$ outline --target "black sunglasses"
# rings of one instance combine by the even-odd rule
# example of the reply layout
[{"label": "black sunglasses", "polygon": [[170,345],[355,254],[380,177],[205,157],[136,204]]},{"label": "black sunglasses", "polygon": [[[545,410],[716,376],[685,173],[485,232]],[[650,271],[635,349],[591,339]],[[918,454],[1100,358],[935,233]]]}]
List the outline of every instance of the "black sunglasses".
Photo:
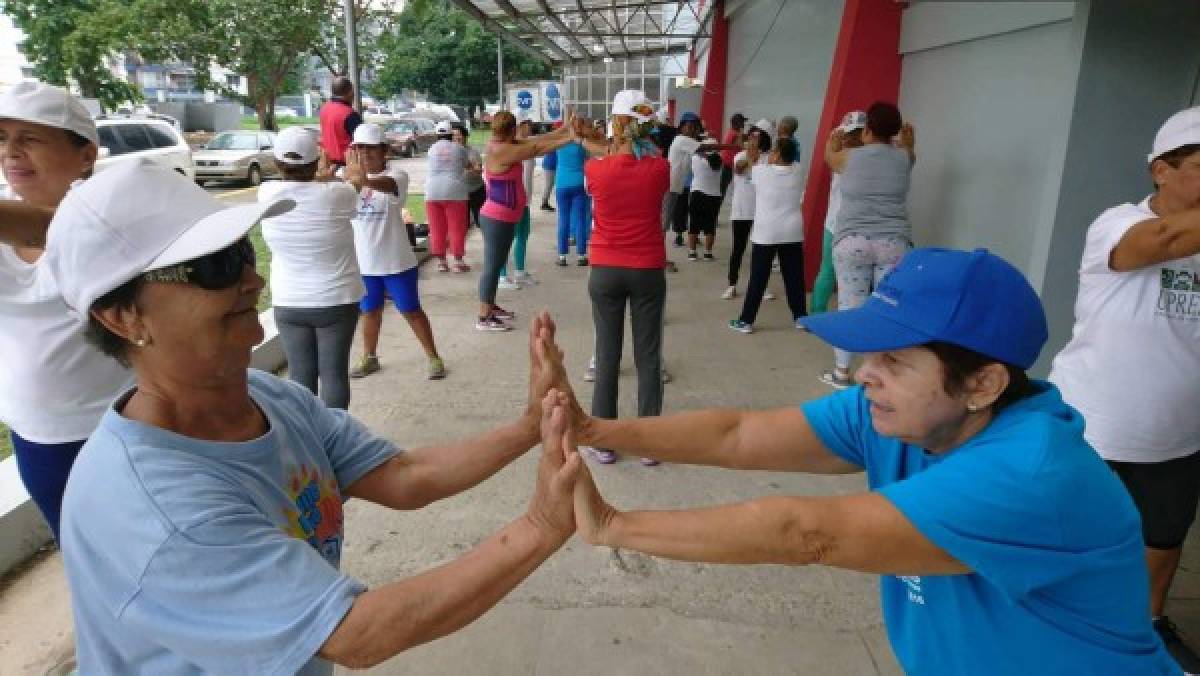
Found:
[{"label": "black sunglasses", "polygon": [[241,278],[246,265],[254,266],[256,258],[254,248],[248,238],[243,238],[225,248],[189,261],[144,273],[144,278],[148,281],[190,283],[206,290],[222,290],[234,286]]}]

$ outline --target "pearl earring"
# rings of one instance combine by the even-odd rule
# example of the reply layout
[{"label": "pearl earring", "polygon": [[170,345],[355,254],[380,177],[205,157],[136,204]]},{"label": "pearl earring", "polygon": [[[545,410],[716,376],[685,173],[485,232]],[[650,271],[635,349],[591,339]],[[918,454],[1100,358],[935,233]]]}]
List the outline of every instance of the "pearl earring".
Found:
[{"label": "pearl earring", "polygon": [[148,341],[144,338],[139,338],[134,341],[134,344],[138,347],[145,347]]}]

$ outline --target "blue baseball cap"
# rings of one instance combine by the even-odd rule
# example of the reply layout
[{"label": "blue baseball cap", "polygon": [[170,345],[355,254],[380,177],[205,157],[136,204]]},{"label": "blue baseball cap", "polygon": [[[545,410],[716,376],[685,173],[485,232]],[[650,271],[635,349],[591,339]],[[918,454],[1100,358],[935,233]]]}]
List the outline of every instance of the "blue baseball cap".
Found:
[{"label": "blue baseball cap", "polygon": [[700,117],[696,113],[688,111],[682,114],[680,118],[680,125],[690,122],[700,123],[701,121]]},{"label": "blue baseball cap", "polygon": [[879,352],[917,346],[936,341],[954,344],[1026,370],[1033,365],[1048,337],[1046,318],[1039,297],[1023,275],[1013,265],[984,249],[971,251],[921,247],[908,253],[859,308],[801,318],[803,326],[835,347],[852,352]]}]

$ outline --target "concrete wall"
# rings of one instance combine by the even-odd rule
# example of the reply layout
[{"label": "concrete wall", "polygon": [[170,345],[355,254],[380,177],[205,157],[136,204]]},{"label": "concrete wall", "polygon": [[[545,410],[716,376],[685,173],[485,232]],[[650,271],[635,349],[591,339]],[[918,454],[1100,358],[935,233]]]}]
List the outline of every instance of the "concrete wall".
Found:
[{"label": "concrete wall", "polygon": [[1081,50],[1073,18],[1073,3],[960,3],[920,2],[905,11],[900,41],[904,60],[899,105],[904,115],[916,128],[918,161],[914,169],[909,204],[916,244],[965,248],[986,247],[1031,273],[1038,232],[1051,230]]},{"label": "concrete wall", "polygon": [[1061,187],[1056,199],[1053,231],[1040,251],[1045,256],[1040,289],[1050,322],[1051,339],[1035,372],[1045,372],[1053,356],[1069,338],[1078,279],[1077,272],[1087,227],[1101,211],[1120,202],[1141,200],[1153,190],[1145,162],[1156,132],[1166,118],[1195,101],[1200,62],[1200,3],[1126,0],[1096,0],[1080,3],[1077,13],[1086,21],[1086,32],[1068,132]]},{"label": "concrete wall", "polygon": [[785,115],[795,116],[798,121],[797,139],[803,144],[803,164],[807,164],[813,150],[815,133],[821,115],[843,8],[842,0],[788,0],[782,4],[777,0],[748,0],[728,3],[729,33],[725,111],[726,122],[734,112],[742,112],[752,121],[765,117],[776,120]]}]

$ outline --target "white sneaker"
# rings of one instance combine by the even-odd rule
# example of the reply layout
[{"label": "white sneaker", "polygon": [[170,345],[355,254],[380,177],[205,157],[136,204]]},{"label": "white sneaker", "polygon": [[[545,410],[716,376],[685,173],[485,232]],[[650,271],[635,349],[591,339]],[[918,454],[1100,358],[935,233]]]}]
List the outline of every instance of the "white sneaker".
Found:
[{"label": "white sneaker", "polygon": [[763,300],[771,301],[777,299],[774,293],[768,290],[763,293]]},{"label": "white sneaker", "polygon": [[722,293],[721,298],[726,300],[735,298],[737,295],[736,286],[730,286]]},{"label": "white sneaker", "polygon": [[526,271],[518,271],[516,274],[516,282],[524,286],[534,286],[538,284],[538,281],[531,274]]},{"label": "white sneaker", "polygon": [[498,288],[504,290],[518,290],[521,288],[521,284],[515,280],[505,277],[501,277],[498,284]]}]

